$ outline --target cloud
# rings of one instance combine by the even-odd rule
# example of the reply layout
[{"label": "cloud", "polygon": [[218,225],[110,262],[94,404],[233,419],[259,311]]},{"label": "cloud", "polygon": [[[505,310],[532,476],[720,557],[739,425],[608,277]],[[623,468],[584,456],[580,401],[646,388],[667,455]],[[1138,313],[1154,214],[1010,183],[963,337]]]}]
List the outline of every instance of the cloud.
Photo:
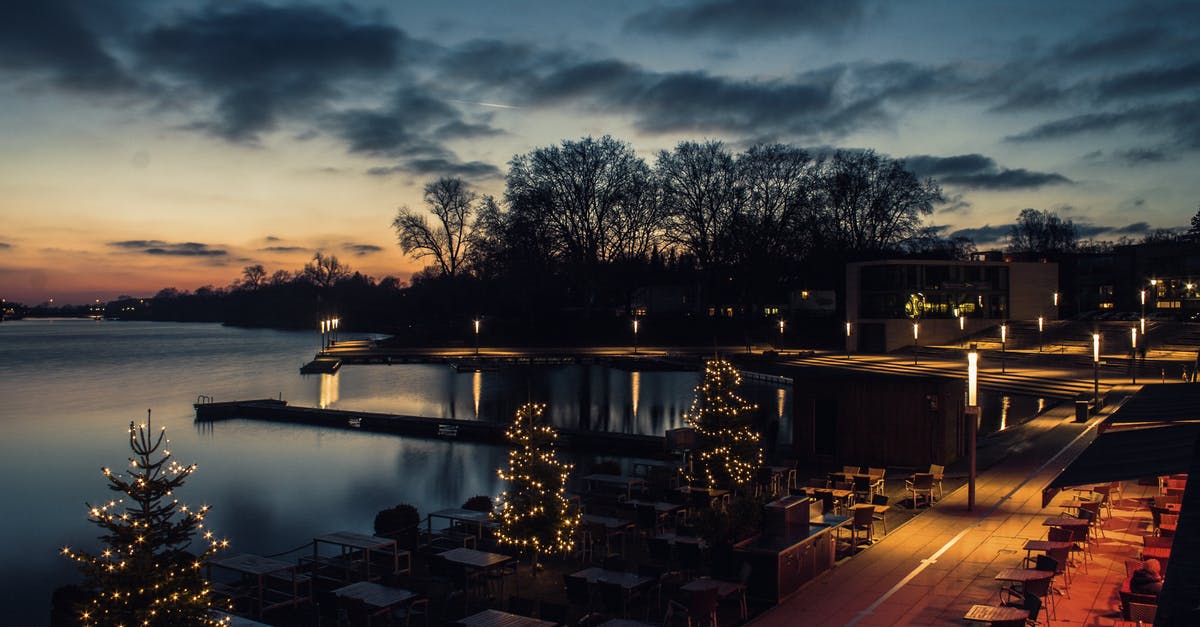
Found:
[{"label": "cloud", "polygon": [[1021,168],[1012,169],[999,167],[994,160],[981,154],[974,153],[947,157],[940,157],[925,155],[910,156],[904,159],[908,168],[920,177],[933,177],[945,184],[971,189],[995,190],[1030,189],[1055,184],[1068,184],[1073,182],[1062,174],[1037,172]]},{"label": "cloud", "polygon": [[207,244],[193,242],[171,243],[160,240],[126,240],[122,241],[109,242],[108,246],[130,251],[137,251],[148,255],[161,256],[210,257],[223,257],[229,254],[226,250],[212,248]]},{"label": "cloud", "polygon": [[1200,60],[1172,67],[1162,67],[1146,68],[1116,76],[1100,82],[1097,87],[1098,97],[1105,100],[1118,99],[1141,99],[1175,93],[1180,91],[1189,92],[1200,86]]},{"label": "cloud", "polygon": [[[41,0],[9,6],[0,22],[0,69],[31,72],[42,76],[59,87],[84,91],[109,91],[132,87],[134,83],[117,61],[104,47],[88,21],[87,5],[63,0]],[[106,3],[112,11],[121,9],[118,3]]]},{"label": "cloud", "polygon": [[1151,229],[1150,225],[1146,222],[1136,222],[1125,226],[1111,229],[1114,233],[1126,235],[1135,234],[1139,234],[1149,232]]},{"label": "cloud", "polygon": [[1091,113],[1084,113],[1058,119],[1038,125],[1027,131],[1004,138],[1010,142],[1024,142],[1057,140],[1089,133],[1108,132],[1119,127],[1134,127],[1146,133],[1166,135],[1172,138],[1172,144],[1184,148],[1200,148],[1200,117],[1194,114],[1200,105],[1200,100],[1191,100],[1163,103],[1156,103],[1136,106],[1117,111],[1106,111]]},{"label": "cloud", "polygon": [[282,117],[316,111],[338,96],[337,85],[351,79],[374,79],[394,68],[405,40],[402,32],[392,26],[354,20],[352,11],[347,18],[317,6],[273,6],[251,3],[217,4],[169,24],[157,26],[143,36],[137,46],[141,65],[168,83],[174,83],[200,96],[214,94],[217,99],[212,117],[193,126],[230,141],[255,144],[261,133],[274,129]]},{"label": "cloud", "polygon": [[343,244],[343,248],[351,252],[357,256],[364,256],[375,253],[381,252],[384,249],[378,245],[350,243]]},{"label": "cloud", "polygon": [[13,247],[12,244],[5,242],[0,241],[0,249],[10,249]]},{"label": "cloud", "polygon": [[1101,234],[1113,231],[1115,227],[1099,225],[1096,225],[1084,222],[1074,222],[1076,232],[1081,239],[1091,239]]},{"label": "cloud", "polygon": [[285,253],[300,252],[307,252],[308,248],[297,246],[269,246],[258,250],[261,252]]},{"label": "cloud", "polygon": [[655,7],[634,15],[625,21],[626,30],[657,35],[667,35],[684,38],[713,37],[730,40],[741,40],[748,37],[787,37],[799,34],[834,35],[843,33],[857,26],[865,17],[865,2],[858,0],[703,0],[668,6]]},{"label": "cloud", "polygon": [[404,173],[420,175],[455,176],[475,180],[502,177],[502,172],[494,165],[479,161],[461,162],[454,158],[427,158],[425,159],[410,159],[393,166],[371,168],[367,170],[368,175],[381,177]]},{"label": "cloud", "polygon": [[984,245],[995,244],[1004,241],[1009,235],[1014,224],[996,226],[986,225],[979,227],[960,229],[950,233],[950,238],[963,237],[972,240],[978,245]]}]

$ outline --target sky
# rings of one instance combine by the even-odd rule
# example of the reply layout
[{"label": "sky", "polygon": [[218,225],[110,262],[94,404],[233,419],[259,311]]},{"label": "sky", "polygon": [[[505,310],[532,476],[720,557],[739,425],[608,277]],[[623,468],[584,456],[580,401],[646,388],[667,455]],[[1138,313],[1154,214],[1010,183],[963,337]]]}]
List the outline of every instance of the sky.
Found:
[{"label": "sky", "polygon": [[367,274],[405,279],[421,266],[401,253],[389,224],[400,206],[421,208],[421,187],[440,175],[463,176],[477,192],[502,195],[505,166],[512,156],[565,140],[609,134],[628,143],[648,161],[683,140],[721,139],[735,152],[758,142],[784,142],[814,150],[871,149],[905,161],[915,173],[938,180],[947,197],[926,223],[975,239],[982,249],[999,245],[1021,208],[1049,209],[1076,222],[1085,237],[1110,240],[1188,224],[1200,201],[1200,3],[1138,2],[783,0],[548,0],[337,3],[91,0],[8,1],[0,27],[0,298],[27,303],[80,303],[234,282],[248,264],[295,271],[320,250]]}]

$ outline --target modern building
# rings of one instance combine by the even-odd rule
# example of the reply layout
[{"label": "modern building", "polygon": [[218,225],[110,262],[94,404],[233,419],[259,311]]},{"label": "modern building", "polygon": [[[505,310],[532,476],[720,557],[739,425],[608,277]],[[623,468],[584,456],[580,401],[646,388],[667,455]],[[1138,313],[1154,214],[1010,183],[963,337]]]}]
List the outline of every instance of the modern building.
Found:
[{"label": "modern building", "polygon": [[1056,301],[1059,290],[1058,264],[1041,262],[929,260],[881,260],[848,264],[846,271],[846,316],[850,325],[846,340],[847,350],[859,352],[888,352],[905,346],[951,342],[965,333],[972,333],[1008,320],[1059,319]]}]

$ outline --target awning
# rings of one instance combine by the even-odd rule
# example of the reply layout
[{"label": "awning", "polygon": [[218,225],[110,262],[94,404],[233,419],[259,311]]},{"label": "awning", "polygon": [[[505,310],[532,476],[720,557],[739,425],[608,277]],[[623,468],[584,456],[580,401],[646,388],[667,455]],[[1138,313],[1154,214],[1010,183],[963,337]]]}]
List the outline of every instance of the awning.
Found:
[{"label": "awning", "polygon": [[1108,426],[1119,427],[1140,425],[1145,426],[1168,423],[1190,422],[1200,422],[1200,383],[1185,384],[1174,383],[1170,384],[1151,384],[1145,385],[1125,401],[1104,421]]},{"label": "awning", "polygon": [[1151,427],[1111,429],[1102,433],[1043,490],[1042,506],[1045,507],[1062,488],[1186,472],[1190,471],[1200,432],[1200,424],[1186,422],[1178,424]]}]

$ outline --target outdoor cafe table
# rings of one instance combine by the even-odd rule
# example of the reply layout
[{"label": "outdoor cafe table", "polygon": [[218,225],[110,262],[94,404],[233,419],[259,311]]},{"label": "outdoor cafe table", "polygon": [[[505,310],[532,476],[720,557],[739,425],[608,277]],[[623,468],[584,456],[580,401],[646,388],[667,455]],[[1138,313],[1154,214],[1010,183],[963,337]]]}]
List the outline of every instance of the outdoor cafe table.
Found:
[{"label": "outdoor cafe table", "polygon": [[[445,560],[474,570],[481,571],[490,576],[494,572],[505,574],[504,568],[515,562],[516,558],[509,555],[490,552],[467,548],[455,548],[436,555]],[[503,578],[499,581],[502,593],[503,590]]]},{"label": "outdoor cafe table", "polygon": [[[397,540],[347,531],[340,531],[315,537],[313,541],[313,551],[312,560],[314,567],[323,564],[339,566],[343,569],[342,581],[349,581],[353,575],[361,580],[379,579],[380,575],[372,574],[372,553],[382,553],[385,559],[390,558],[390,574],[397,574],[411,572],[411,555],[409,551],[399,549]],[[322,543],[339,548],[339,556],[330,558],[321,556],[320,551]],[[354,553],[362,553],[361,573],[355,573]],[[405,557],[405,566],[401,568],[400,557]]]},{"label": "outdoor cafe table", "polygon": [[380,615],[409,601],[417,596],[414,592],[370,582],[363,581],[354,583],[336,589],[331,592],[338,598],[358,601],[366,605],[371,616]]},{"label": "outdoor cafe table", "polygon": [[[213,581],[212,568],[227,570],[253,579],[255,583],[248,597],[238,592],[235,587],[224,587],[228,596],[253,600],[255,614],[259,616],[266,610],[299,602],[298,584],[300,580],[296,564],[246,553],[227,557],[210,559],[207,563],[207,579]],[[270,577],[291,583],[291,592],[289,596],[269,603],[266,597],[268,592],[266,580]],[[214,584],[214,588],[219,591],[223,588]]]},{"label": "outdoor cafe table", "polygon": [[1028,582],[1048,579],[1054,576],[1054,571],[1022,568],[1011,568],[1002,570],[994,576],[995,581],[1020,583],[1023,585]]},{"label": "outdoor cafe table", "polygon": [[441,518],[468,528],[473,528],[476,538],[482,539],[484,528],[492,525],[490,513],[458,508],[449,508],[430,513],[427,519],[427,530],[432,534],[432,522],[434,518]]},{"label": "outdoor cafe table", "polygon": [[698,592],[716,588],[718,599],[727,599],[736,595],[739,599],[741,620],[747,619],[746,586],[740,583],[716,580],[705,578],[698,578],[684,585],[679,589],[690,592]]},{"label": "outdoor cafe table", "polygon": [[1147,560],[1153,558],[1161,561],[1170,559],[1172,548],[1171,546],[1161,546],[1145,545],[1142,550],[1142,559]]},{"label": "outdoor cafe table", "polygon": [[626,503],[637,506],[653,506],[658,514],[669,514],[677,512],[685,507],[683,504],[658,501],[631,500]]},{"label": "outdoor cafe table", "polygon": [[610,551],[610,540],[612,536],[619,535],[621,540],[621,553],[624,554],[624,533],[629,530],[635,527],[635,522],[627,519],[591,514],[582,514],[581,521],[585,526],[592,527],[603,527],[605,531],[605,547],[606,553]]},{"label": "outdoor cafe table", "polygon": [[492,609],[487,609],[459,620],[455,624],[471,627],[554,627],[554,622],[519,615]]},{"label": "outdoor cafe table", "polygon": [[832,494],[835,506],[835,508],[846,509],[848,502],[853,496],[853,490],[819,488],[815,488],[810,491],[815,494],[826,493]]},{"label": "outdoor cafe table", "polygon": [[1043,520],[1043,526],[1067,528],[1072,528],[1087,527],[1089,523],[1086,519],[1070,517],[1049,517]]},{"label": "outdoor cafe table", "polygon": [[1029,612],[1022,608],[1002,606],[973,605],[963,617],[964,620],[978,622],[996,622],[1023,621],[1028,618]]},{"label": "outdoor cafe table", "polygon": [[1048,552],[1058,550],[1069,549],[1073,547],[1074,543],[1070,541],[1029,540],[1027,540],[1023,548],[1026,552],[1027,559],[1033,551],[1037,551]]},{"label": "outdoor cafe table", "polygon": [[688,486],[681,486],[678,490],[682,493],[690,497],[701,496],[706,496],[710,498],[709,506],[715,509],[722,509],[728,499],[730,494],[729,490],[717,488],[711,489]]},{"label": "outdoor cafe table", "polygon": [[645,479],[640,477],[633,477],[599,473],[586,475],[584,478],[588,483],[590,490],[594,490],[597,484],[616,486],[625,488],[627,500],[632,498],[632,491],[635,486],[641,488],[645,486]]},{"label": "outdoor cafe table", "polygon": [[655,579],[633,573],[609,570],[598,567],[590,567],[571,574],[571,577],[585,579],[590,585],[599,582],[616,583],[628,592],[650,585]]}]

